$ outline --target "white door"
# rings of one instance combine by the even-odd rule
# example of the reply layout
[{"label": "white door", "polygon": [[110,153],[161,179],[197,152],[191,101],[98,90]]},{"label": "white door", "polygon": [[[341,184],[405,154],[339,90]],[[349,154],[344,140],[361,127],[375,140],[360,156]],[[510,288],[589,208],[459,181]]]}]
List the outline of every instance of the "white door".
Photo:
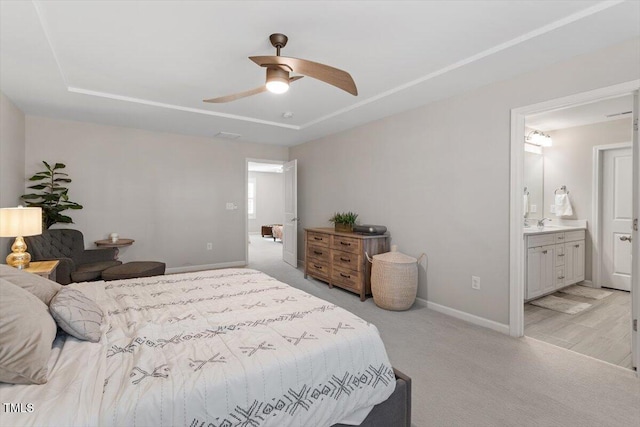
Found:
[{"label": "white door", "polygon": [[297,214],[297,159],[284,164],[285,195],[284,200],[284,208],[285,214],[283,228],[283,260],[289,264],[297,268],[297,225],[298,221]]},{"label": "white door", "polygon": [[632,250],[631,239],[632,219],[632,183],[633,165],[631,148],[605,150],[603,158],[602,193],[602,265],[601,286],[627,291],[631,291]]},{"label": "white door", "polygon": [[632,194],[633,204],[633,218],[631,235],[633,240],[631,242],[633,256],[631,293],[632,299],[632,356],[633,366],[637,368],[640,367],[640,333],[638,330],[638,323],[640,303],[640,233],[638,233],[638,219],[640,214],[640,145],[638,128],[639,124],[640,100],[639,91],[634,91],[633,118],[633,179],[632,183],[633,189]]}]

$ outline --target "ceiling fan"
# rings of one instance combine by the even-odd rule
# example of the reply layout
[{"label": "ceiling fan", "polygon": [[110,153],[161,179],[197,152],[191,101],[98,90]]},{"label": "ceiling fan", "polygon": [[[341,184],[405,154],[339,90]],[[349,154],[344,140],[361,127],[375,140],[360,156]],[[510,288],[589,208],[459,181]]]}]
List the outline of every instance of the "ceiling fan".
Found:
[{"label": "ceiling fan", "polygon": [[[285,34],[275,33],[270,36],[270,42],[276,49],[276,56],[257,56],[249,57],[253,62],[262,67],[266,68],[266,85],[257,88],[235,94],[204,100],[204,102],[215,103],[225,103],[267,91],[278,94],[288,91],[290,83],[300,79],[304,76],[308,76],[332,85],[357,97],[357,88],[350,74],[345,71],[326,65],[302,59],[280,56],[280,50],[286,46],[288,38]],[[290,77],[291,72],[303,75]]]}]

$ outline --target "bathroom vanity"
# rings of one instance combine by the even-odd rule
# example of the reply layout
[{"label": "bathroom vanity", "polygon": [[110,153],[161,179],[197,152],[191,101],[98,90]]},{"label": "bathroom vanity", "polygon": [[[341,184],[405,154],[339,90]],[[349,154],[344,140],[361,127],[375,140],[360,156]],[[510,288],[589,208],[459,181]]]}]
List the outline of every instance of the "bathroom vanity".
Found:
[{"label": "bathroom vanity", "polygon": [[540,230],[535,226],[524,229],[524,240],[526,257],[525,264],[526,275],[525,280],[525,300],[530,300],[555,291],[566,286],[583,281],[585,276],[585,228],[578,227],[546,226]]}]

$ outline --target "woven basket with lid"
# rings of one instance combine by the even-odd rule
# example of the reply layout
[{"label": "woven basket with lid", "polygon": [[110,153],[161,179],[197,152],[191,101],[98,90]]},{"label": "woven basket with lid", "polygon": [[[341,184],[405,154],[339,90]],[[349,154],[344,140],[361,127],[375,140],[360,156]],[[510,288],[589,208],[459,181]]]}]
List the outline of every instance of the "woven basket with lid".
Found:
[{"label": "woven basket with lid", "polygon": [[409,309],[415,301],[417,293],[418,279],[418,259],[404,254],[397,251],[397,247],[393,245],[391,252],[375,255],[373,256],[371,278],[371,286],[374,302],[380,307],[389,310],[394,310],[399,311]]}]

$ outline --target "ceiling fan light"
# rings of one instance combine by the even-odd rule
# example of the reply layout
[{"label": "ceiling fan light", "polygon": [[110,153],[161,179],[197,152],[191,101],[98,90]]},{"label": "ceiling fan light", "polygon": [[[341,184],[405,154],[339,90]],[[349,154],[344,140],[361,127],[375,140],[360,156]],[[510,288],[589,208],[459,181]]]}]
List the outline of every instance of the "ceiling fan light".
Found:
[{"label": "ceiling fan light", "polygon": [[267,72],[266,87],[270,92],[277,94],[281,94],[287,92],[289,89],[289,74],[288,72],[278,68],[267,68]]}]

